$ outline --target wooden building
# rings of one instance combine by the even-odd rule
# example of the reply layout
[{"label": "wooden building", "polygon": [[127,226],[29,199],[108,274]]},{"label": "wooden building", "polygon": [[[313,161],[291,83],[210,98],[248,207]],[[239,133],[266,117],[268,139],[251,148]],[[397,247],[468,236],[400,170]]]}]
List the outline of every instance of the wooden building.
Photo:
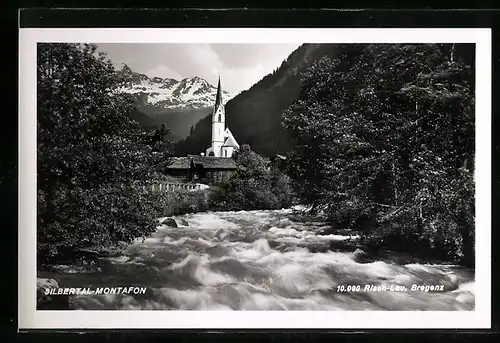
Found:
[{"label": "wooden building", "polygon": [[193,155],[189,155],[185,157],[175,157],[171,158],[165,169],[166,174],[179,179],[179,181],[188,182],[193,182],[209,184],[215,184],[223,182],[227,182],[236,169],[237,168],[235,160],[231,158]]},{"label": "wooden building", "polygon": [[191,160],[187,157],[171,157],[165,166],[165,173],[170,176],[177,179],[180,182],[188,182],[192,180],[191,164]]}]

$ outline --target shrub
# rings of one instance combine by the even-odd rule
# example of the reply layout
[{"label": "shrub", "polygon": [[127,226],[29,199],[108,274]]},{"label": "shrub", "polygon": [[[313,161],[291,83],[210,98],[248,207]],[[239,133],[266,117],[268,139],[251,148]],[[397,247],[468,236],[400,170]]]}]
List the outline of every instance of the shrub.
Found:
[{"label": "shrub", "polygon": [[53,212],[48,222],[45,216],[39,216],[38,227],[38,252],[48,257],[58,255],[65,251],[86,248],[101,250],[112,248],[119,244],[132,242],[135,238],[145,236],[155,231],[155,198],[151,197],[149,193],[138,188],[124,187],[114,184],[108,184],[95,188],[77,188],[71,189],[61,188],[53,191],[53,199],[51,204],[47,203],[41,190],[39,190],[39,207],[42,212],[47,206],[52,206]]},{"label": "shrub", "polygon": [[238,168],[231,178],[228,183],[221,185],[219,189],[210,197],[210,208],[216,210],[224,210],[228,211],[241,210],[274,209],[278,209],[290,206],[294,199],[289,178],[283,173],[273,166],[269,168],[263,157],[252,151],[248,145],[243,145],[234,155]]},{"label": "shrub", "polygon": [[162,204],[159,210],[161,216],[181,215],[189,213],[202,212],[208,210],[208,200],[205,191],[193,191],[189,192],[185,191],[186,192],[166,192],[159,195],[160,199],[158,204]]}]

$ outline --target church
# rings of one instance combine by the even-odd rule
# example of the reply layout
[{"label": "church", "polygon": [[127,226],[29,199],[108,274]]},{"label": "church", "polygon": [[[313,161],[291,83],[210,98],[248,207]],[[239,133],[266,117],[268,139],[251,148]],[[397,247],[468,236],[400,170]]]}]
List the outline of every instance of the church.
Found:
[{"label": "church", "polygon": [[206,156],[220,157],[227,158],[231,157],[234,151],[239,148],[239,145],[232,134],[229,128],[226,128],[225,121],[225,107],[223,103],[220,76],[219,78],[216,98],[211,120],[211,146],[206,151]]},{"label": "church", "polygon": [[240,146],[225,123],[225,109],[222,97],[221,81],[219,76],[217,92],[214,107],[211,116],[211,146],[199,155],[189,155],[185,157],[172,157],[166,167],[166,172],[171,176],[178,178],[181,182],[198,182],[210,184],[216,184],[222,182],[227,182],[232,174],[237,168],[235,160],[231,158],[233,154]]}]

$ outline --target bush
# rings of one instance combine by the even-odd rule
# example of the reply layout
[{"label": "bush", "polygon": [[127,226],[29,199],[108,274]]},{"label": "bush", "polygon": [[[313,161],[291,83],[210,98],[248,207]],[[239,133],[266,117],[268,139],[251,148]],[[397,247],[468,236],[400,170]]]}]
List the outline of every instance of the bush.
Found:
[{"label": "bush", "polygon": [[165,216],[180,215],[191,213],[207,211],[208,209],[208,197],[206,191],[193,191],[189,192],[167,192],[157,193],[153,196],[157,199],[155,203],[156,204],[155,211],[158,214],[157,217]]},{"label": "bush", "polygon": [[52,206],[52,216],[49,218],[40,214],[38,224],[38,250],[41,255],[48,257],[59,255],[68,250],[88,249],[101,250],[112,248],[122,243],[131,243],[135,238],[146,236],[154,231],[156,226],[154,219],[157,214],[155,210],[155,199],[139,188],[123,187],[113,184],[109,184],[94,188],[76,188],[72,189],[62,188],[53,191],[53,199],[49,205],[46,200],[46,196],[39,189],[39,209],[42,213],[48,206]]},{"label": "bush", "polygon": [[264,159],[259,155],[251,150],[248,145],[243,145],[240,150],[235,152],[234,157],[238,166],[237,170],[228,183],[221,185],[219,189],[210,197],[210,208],[214,210],[226,211],[243,210],[281,209],[290,206],[294,200],[289,178],[274,166],[268,167]]}]

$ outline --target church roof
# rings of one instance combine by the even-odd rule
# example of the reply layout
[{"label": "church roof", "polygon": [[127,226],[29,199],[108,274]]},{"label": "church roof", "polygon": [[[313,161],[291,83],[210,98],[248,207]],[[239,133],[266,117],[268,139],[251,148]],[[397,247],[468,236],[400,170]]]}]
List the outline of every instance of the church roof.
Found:
[{"label": "church roof", "polygon": [[217,91],[216,100],[214,108],[217,109],[222,103],[222,92],[221,88],[220,75],[219,77],[218,86]]},{"label": "church roof", "polygon": [[235,160],[233,158],[217,157],[210,156],[192,155],[187,155],[192,161],[195,166],[200,165],[207,169],[235,169],[237,168]]},{"label": "church roof", "polygon": [[239,144],[237,142],[229,129],[230,128],[226,128],[224,132],[224,135],[227,136],[222,146],[225,147],[230,147],[239,148]]},{"label": "church roof", "polygon": [[223,147],[233,147],[238,148],[239,146],[232,135],[229,135],[225,141],[223,145]]}]

